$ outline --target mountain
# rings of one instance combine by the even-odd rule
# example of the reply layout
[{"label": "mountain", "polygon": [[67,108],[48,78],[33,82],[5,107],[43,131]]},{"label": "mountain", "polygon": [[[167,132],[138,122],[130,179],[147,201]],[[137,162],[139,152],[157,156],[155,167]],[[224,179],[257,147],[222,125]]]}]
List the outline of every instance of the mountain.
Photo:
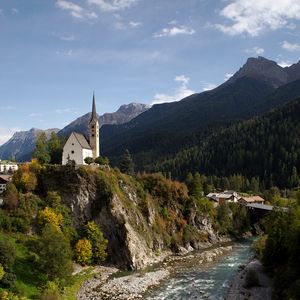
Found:
[{"label": "mountain", "polygon": [[104,125],[101,131],[101,142],[103,154],[110,157],[111,162],[116,163],[126,147],[132,154],[138,169],[142,169],[160,159],[171,157],[184,148],[197,144],[202,139],[221,126],[227,125],[240,120],[247,119],[266,112],[293,99],[300,94],[300,67],[300,62],[288,68],[282,68],[274,62],[259,56],[258,58],[249,58],[243,67],[231,78],[225,83],[211,91],[192,95],[178,102],[155,105],[126,124],[120,125]]},{"label": "mountain", "polygon": [[263,81],[271,85],[275,88],[277,88],[283,85],[296,80],[300,78],[300,62],[284,68],[280,66],[274,61],[269,60],[263,57],[259,56],[258,58],[249,58],[244,66],[229,79],[225,84],[230,84],[236,81],[240,78],[246,77],[253,78],[258,80]]},{"label": "mountain", "polygon": [[[100,127],[107,124],[122,124],[128,122],[140,114],[144,112],[150,108],[148,105],[139,103],[131,103],[129,104],[120,106],[120,107],[116,112],[112,113],[106,113],[100,116],[99,119]],[[83,116],[78,118],[65,127],[61,130],[59,132],[60,135],[67,137],[74,131],[82,133],[88,137],[88,124],[92,113],[88,113]]]},{"label": "mountain", "polygon": [[188,171],[195,172],[223,177],[236,174],[240,174],[249,178],[258,178],[263,186],[268,188],[274,185],[283,188],[287,187],[292,188],[298,186],[299,178],[297,171],[300,171],[300,97],[277,109],[258,117],[236,123],[226,128],[221,128],[201,141],[198,145],[181,151],[173,158],[159,163],[152,167],[152,171],[158,171],[171,172],[172,176],[184,179]]},{"label": "mountain", "polygon": [[31,154],[34,149],[37,138],[40,133],[45,132],[47,137],[49,138],[52,132],[56,133],[60,130],[56,128],[52,129],[43,130],[35,128],[33,128],[28,131],[24,131],[16,132],[11,139],[4,144],[0,148],[0,159],[6,159],[13,158],[17,160],[27,160],[31,158]]},{"label": "mountain", "polygon": [[[16,132],[11,139],[0,147],[0,159],[4,159],[13,158],[21,161],[25,160],[29,160],[34,149],[36,140],[39,133],[44,131],[40,129],[33,128],[28,131]],[[116,112],[112,113],[107,113],[99,117],[100,125],[101,126],[105,124],[122,124],[129,121],[141,113],[149,109],[149,106],[145,104],[135,103],[131,103],[127,105],[122,105]],[[89,113],[77,119],[61,130],[57,129],[51,129],[45,130],[47,136],[50,136],[51,132],[55,132],[63,136],[67,137],[73,131],[84,133],[86,135],[88,134],[87,130],[87,126],[90,119],[91,113]]]}]

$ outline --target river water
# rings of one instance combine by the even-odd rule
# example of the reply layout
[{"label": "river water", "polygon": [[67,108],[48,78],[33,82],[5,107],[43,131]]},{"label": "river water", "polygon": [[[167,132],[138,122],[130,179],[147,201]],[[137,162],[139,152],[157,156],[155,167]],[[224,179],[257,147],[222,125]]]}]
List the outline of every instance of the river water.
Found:
[{"label": "river water", "polygon": [[191,300],[210,299],[208,300],[224,299],[228,290],[230,282],[236,273],[239,265],[246,264],[253,254],[250,249],[252,241],[248,240],[233,245],[233,250],[216,261],[212,263],[208,263],[200,265],[195,261],[190,265],[175,273],[176,274],[159,287],[150,293],[146,298],[148,300]]}]

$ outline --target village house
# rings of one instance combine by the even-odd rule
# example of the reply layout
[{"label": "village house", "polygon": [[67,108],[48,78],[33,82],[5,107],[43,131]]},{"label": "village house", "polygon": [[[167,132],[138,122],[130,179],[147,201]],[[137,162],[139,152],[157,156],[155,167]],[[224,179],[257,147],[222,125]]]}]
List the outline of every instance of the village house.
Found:
[{"label": "village house", "polygon": [[3,199],[2,197],[6,189],[7,185],[12,179],[12,175],[0,175],[0,206],[4,205],[3,204]]},{"label": "village house", "polygon": [[220,205],[230,202],[232,202],[237,203],[240,197],[235,191],[225,191],[223,192],[209,193],[206,197],[211,200],[215,202],[215,204]]},{"label": "village house", "polygon": [[93,94],[93,101],[91,118],[89,122],[89,142],[85,136],[79,133],[73,132],[70,135],[63,148],[62,161],[62,165],[66,165],[70,161],[74,161],[76,165],[85,165],[85,158],[90,157],[94,159],[100,156],[100,151],[99,128],[100,128],[98,118],[96,111],[95,97]]},{"label": "village house", "polygon": [[17,163],[5,160],[0,160],[0,174],[11,174],[16,171],[18,170],[18,167]]},{"label": "village house", "polygon": [[244,205],[256,203],[260,204],[264,204],[265,200],[262,197],[258,196],[252,196],[246,197],[242,196],[238,201],[239,203]]}]

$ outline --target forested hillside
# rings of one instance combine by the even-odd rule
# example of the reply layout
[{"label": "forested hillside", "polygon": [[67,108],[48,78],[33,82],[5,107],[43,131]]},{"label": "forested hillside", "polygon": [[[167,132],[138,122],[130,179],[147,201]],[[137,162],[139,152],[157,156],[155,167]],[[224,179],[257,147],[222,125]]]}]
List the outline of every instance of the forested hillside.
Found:
[{"label": "forested hillside", "polygon": [[[227,126],[235,122],[261,115],[294,99],[300,95],[300,80],[290,81],[274,86],[274,81],[278,79],[274,74],[274,78],[268,73],[269,78],[264,77],[261,69],[256,70],[256,60],[252,59],[234,76],[234,80],[230,80],[212,91],[192,95],[178,102],[156,105],[130,122],[119,126],[104,126],[101,130],[101,146],[104,155],[108,156],[113,164],[117,164],[120,156],[127,147],[132,154],[138,170],[142,170],[148,165],[152,165],[159,158],[163,160],[174,156],[178,152],[186,148],[194,146],[221,127]],[[257,59],[261,65],[268,69],[270,61]],[[241,70],[244,75],[240,78]]]},{"label": "forested hillside", "polygon": [[194,172],[199,171],[205,174],[215,175],[221,177],[236,174],[241,174],[249,178],[258,176],[266,188],[275,185],[281,187],[294,187],[298,185],[299,179],[297,172],[300,168],[300,98],[278,109],[272,111],[266,115],[235,124],[227,128],[219,130],[209,137],[201,141],[199,145],[180,152],[174,159],[167,160],[162,163],[157,163],[154,168],[156,170],[162,170],[171,173],[173,177],[182,178],[186,176],[187,170]]}]

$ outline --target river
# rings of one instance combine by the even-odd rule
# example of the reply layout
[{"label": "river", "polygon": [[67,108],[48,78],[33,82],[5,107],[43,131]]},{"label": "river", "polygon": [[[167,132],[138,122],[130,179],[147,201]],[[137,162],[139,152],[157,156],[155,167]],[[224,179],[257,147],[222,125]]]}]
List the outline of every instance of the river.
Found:
[{"label": "river", "polygon": [[224,299],[229,287],[230,282],[237,271],[239,266],[247,263],[253,254],[252,255],[250,248],[252,243],[251,239],[246,241],[235,243],[231,252],[223,256],[218,260],[212,263],[201,264],[197,264],[197,261],[191,261],[188,265],[184,266],[159,287],[149,293],[146,297],[147,300],[183,300],[208,299],[213,300],[220,299]]}]

